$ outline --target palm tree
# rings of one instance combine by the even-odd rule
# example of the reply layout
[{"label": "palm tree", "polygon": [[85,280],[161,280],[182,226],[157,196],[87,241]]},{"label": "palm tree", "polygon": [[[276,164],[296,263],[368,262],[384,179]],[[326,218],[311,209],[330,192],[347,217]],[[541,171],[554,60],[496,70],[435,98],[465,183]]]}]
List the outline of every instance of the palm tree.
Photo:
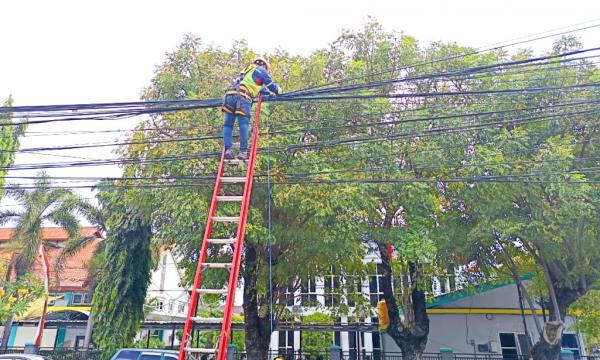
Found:
[{"label": "palm tree", "polygon": [[[88,242],[89,238],[80,236],[80,222],[77,214],[81,213],[83,201],[69,189],[59,188],[53,188],[49,177],[44,173],[39,173],[33,190],[28,190],[18,185],[11,185],[5,188],[5,195],[15,200],[22,207],[22,211],[0,211],[0,226],[10,222],[15,225],[14,237],[10,245],[18,249],[9,264],[10,270],[14,269],[17,279],[21,277],[31,269],[38,258],[43,269],[45,288],[45,301],[34,343],[40,347],[47,307],[49,275],[49,266],[46,254],[47,249],[57,246],[43,240],[42,227],[48,224],[58,225],[66,230],[69,236],[65,249],[71,254],[75,252]],[[4,334],[8,334],[12,325],[12,318],[5,323]],[[2,347],[6,347],[8,340],[8,336],[3,336]],[[63,255],[58,265],[64,261]]]}]

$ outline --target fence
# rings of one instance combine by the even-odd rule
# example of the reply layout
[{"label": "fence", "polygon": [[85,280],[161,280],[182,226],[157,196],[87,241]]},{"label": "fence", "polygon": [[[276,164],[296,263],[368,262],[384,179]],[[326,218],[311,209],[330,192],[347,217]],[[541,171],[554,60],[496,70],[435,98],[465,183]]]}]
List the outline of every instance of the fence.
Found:
[{"label": "fence", "polygon": [[[40,355],[50,358],[52,360],[99,360],[102,353],[102,351],[98,350],[77,350],[65,348],[42,348],[38,351]],[[23,353],[24,349],[22,348],[0,348],[0,354]]]},{"label": "fence", "polygon": [[[77,350],[62,348],[40,348],[39,354],[48,357],[52,360],[99,360],[102,353],[102,350]],[[528,360],[528,356],[512,356],[497,354],[458,354],[424,353],[421,360],[445,360],[449,359],[454,360]],[[341,353],[341,360],[402,360],[402,355],[398,352],[389,352],[375,351],[371,352],[361,351],[346,351]],[[269,359],[272,360],[278,357],[284,360],[330,360],[330,351],[313,351],[309,352],[295,351],[282,351],[270,352]],[[23,348],[0,348],[0,354],[23,353]],[[256,360],[247,358],[246,352],[236,352],[234,356],[236,360]],[[574,360],[600,360],[600,356],[575,356]]]},{"label": "fence", "polygon": [[[423,353],[422,360],[520,360],[529,360],[528,356],[522,355],[515,356],[511,355],[493,354],[483,354],[440,353]],[[384,352],[379,350],[371,352],[363,351],[349,351],[341,352],[341,360],[402,360],[402,354],[399,352]],[[269,359],[271,360],[279,358],[285,360],[330,360],[330,351],[307,352],[299,351],[276,351],[269,353]],[[577,355],[572,358],[575,360],[600,360],[600,356],[581,356]],[[235,352],[235,360],[250,360],[244,352]]]}]

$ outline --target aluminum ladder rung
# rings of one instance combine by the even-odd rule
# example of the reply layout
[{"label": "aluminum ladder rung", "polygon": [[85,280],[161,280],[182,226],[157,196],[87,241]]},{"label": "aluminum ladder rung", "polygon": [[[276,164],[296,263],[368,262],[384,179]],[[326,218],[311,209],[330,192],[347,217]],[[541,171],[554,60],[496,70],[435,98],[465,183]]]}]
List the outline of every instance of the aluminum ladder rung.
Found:
[{"label": "aluminum ladder rung", "polygon": [[243,200],[243,196],[217,196],[217,200],[219,201],[226,202],[241,201]]},{"label": "aluminum ladder rung", "polygon": [[238,222],[240,219],[240,217],[238,216],[213,216],[212,219],[216,222]]},{"label": "aluminum ladder rung", "polygon": [[202,266],[206,268],[229,269],[231,269],[232,265],[231,263],[210,263],[204,262],[206,263],[202,263]]},{"label": "aluminum ladder rung", "polygon": [[201,295],[213,294],[220,295],[224,295],[228,293],[228,290],[226,289],[205,289],[201,288],[203,289],[196,289],[196,292]]},{"label": "aluminum ladder rung", "polygon": [[191,320],[197,323],[221,323],[223,322],[223,318],[211,317],[191,317]]},{"label": "aluminum ladder rung", "polygon": [[246,177],[221,177],[221,182],[226,183],[245,183],[246,181]]},{"label": "aluminum ladder rung", "polygon": [[238,240],[234,239],[207,239],[207,241],[211,244],[217,244],[222,245],[233,244]]}]

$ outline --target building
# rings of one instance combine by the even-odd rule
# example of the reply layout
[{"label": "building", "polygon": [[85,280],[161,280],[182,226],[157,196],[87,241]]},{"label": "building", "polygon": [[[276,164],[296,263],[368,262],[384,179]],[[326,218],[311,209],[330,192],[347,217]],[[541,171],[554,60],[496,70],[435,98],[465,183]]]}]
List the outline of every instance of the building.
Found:
[{"label": "building", "polygon": [[[437,278],[433,282],[430,294],[436,295],[427,303],[427,311],[430,318],[430,330],[426,352],[439,353],[441,348],[450,348],[456,353],[503,356],[509,358],[516,354],[527,356],[529,351],[521,309],[516,285],[511,280],[494,285],[484,284],[462,291],[458,280],[451,283],[447,277],[444,282]],[[399,348],[389,335],[375,331],[351,331],[355,323],[358,330],[359,324],[377,324],[378,319],[373,317],[354,320],[346,315],[335,319],[336,324],[346,325],[349,331],[333,332],[333,344],[339,347],[352,358],[358,353],[373,354],[400,352]],[[308,280],[289,305],[290,310],[300,315],[307,315],[316,311],[321,311],[336,301],[344,301],[342,297],[335,298],[328,294],[333,288],[338,287],[341,280],[337,280],[332,276]],[[283,354],[302,350],[301,331],[275,331],[271,338],[271,352]],[[374,309],[383,295],[380,286],[381,274],[373,274],[356,289],[371,303]],[[563,349],[572,351],[577,355],[586,355],[582,337],[571,329],[574,319],[567,316],[565,331],[563,337]],[[537,317],[543,325],[543,309],[536,307],[533,313],[526,308],[524,318],[533,344],[537,341],[539,336],[534,323],[533,316]],[[348,302],[350,315],[354,311],[352,303]],[[310,305],[316,303],[320,306]]]},{"label": "building", "polygon": [[[147,303],[145,306],[150,307],[151,312],[146,319],[152,321],[173,322],[180,322],[185,321],[187,313],[189,301],[189,293],[187,289],[182,287],[183,273],[177,266],[175,259],[172,254],[168,249],[162,249],[157,267],[152,274],[147,296]],[[167,345],[176,345],[179,343],[176,335],[176,329],[142,329],[138,335],[138,340],[147,339],[158,339],[162,341]]]},{"label": "building", "polygon": [[[435,278],[430,292],[434,297],[428,304],[428,313],[430,317],[430,333],[426,351],[434,353],[443,348],[451,348],[457,353],[510,356],[515,354],[526,355],[528,350],[516,286],[510,280],[500,284],[476,286],[468,291],[462,290],[459,278],[455,280]],[[88,269],[93,252],[99,242],[105,240],[97,228],[90,227],[81,229],[83,235],[93,235],[96,239],[92,243],[68,260],[63,272],[51,289],[53,301],[49,309],[49,320],[78,320],[78,326],[58,325],[45,328],[43,346],[77,348],[83,343],[85,328],[83,323],[88,317],[91,299],[89,294]],[[144,325],[138,336],[138,340],[160,339],[165,345],[178,345],[177,333],[186,317],[189,300],[189,291],[181,286],[183,275],[170,251],[162,249],[156,269],[152,273],[146,304],[150,311],[147,320],[153,325]],[[344,301],[352,315],[355,304],[335,293],[347,279],[342,279],[331,271],[331,275],[305,280],[300,289],[290,296],[288,304],[289,310],[301,316],[317,312],[326,312],[327,308]],[[346,331],[332,332],[333,343],[349,354],[391,352],[399,352],[398,347],[388,335],[374,331],[363,331],[359,324],[377,324],[377,317],[361,318],[358,322],[350,316],[340,316],[334,320],[336,324],[345,325]],[[271,350],[276,353],[302,350],[301,331],[274,331],[271,337]],[[382,274],[374,273],[354,286],[354,295],[363,297],[374,308],[382,296],[380,281]],[[32,322],[13,327],[9,342],[10,346],[21,346],[33,338],[35,327]],[[574,319],[566,318],[567,326],[563,340],[563,347],[579,354],[586,354],[582,338],[568,328]],[[45,239],[54,243],[59,248],[48,251],[52,263],[67,238],[66,231],[56,228],[45,228],[43,234]],[[537,338],[533,317],[543,318],[542,309],[536,308],[533,315],[530,310],[524,310],[527,327],[535,342]],[[10,254],[1,247],[10,240],[14,231],[10,229],[0,229],[0,259],[8,259]],[[236,291],[235,313],[241,313],[242,289]],[[369,255],[364,262],[378,262],[377,256]],[[41,270],[37,266],[33,271],[41,277]]]},{"label": "building", "polygon": [[[48,250],[51,283],[50,288],[50,299],[47,320],[84,321],[88,319],[91,303],[91,296],[89,286],[89,267],[94,251],[100,242],[106,240],[97,227],[81,227],[81,235],[93,237],[92,241],[73,256],[67,259],[62,271],[57,279],[54,264],[56,259],[68,238],[68,234],[63,228],[48,227],[41,230],[44,239],[57,247]],[[169,321],[181,321],[185,318],[189,296],[187,290],[181,287],[181,275],[170,252],[166,249],[161,252],[157,268],[152,274],[148,295],[147,306],[151,306],[149,318],[154,320]],[[55,327],[45,326],[42,347],[56,347],[79,348],[83,345],[85,334],[85,327],[60,325]],[[9,336],[9,346],[19,347],[33,340],[36,327],[30,321],[13,327]],[[8,262],[13,252],[2,248],[14,237],[14,229],[4,228],[0,230],[0,261]],[[148,336],[162,339],[165,343],[172,341],[174,331],[154,330],[143,330],[139,337],[144,338]],[[36,264],[33,269],[33,273],[42,278],[42,270],[40,265]],[[39,318],[39,309],[28,314],[28,318]],[[3,330],[0,326],[0,336]]]},{"label": "building", "polygon": [[[56,276],[54,263],[69,237],[66,229],[55,227],[42,228],[43,239],[56,247],[47,251],[50,267],[50,299],[47,320],[87,320],[91,298],[89,291],[89,266],[95,249],[104,238],[100,231],[95,227],[84,227],[80,229],[81,235],[94,238],[74,256],[67,258],[62,272]],[[84,341],[85,329],[70,329],[58,327],[60,328],[45,328],[42,344],[43,347],[73,347],[80,346]],[[22,346],[27,342],[31,342],[35,332],[35,326],[20,326],[14,325],[9,336],[9,346]],[[14,228],[1,228],[0,233],[0,259],[8,262],[13,252],[2,248],[6,244],[14,237]],[[43,274],[40,264],[36,263],[31,271],[43,280]],[[42,309],[35,309],[29,316],[38,317]]]}]

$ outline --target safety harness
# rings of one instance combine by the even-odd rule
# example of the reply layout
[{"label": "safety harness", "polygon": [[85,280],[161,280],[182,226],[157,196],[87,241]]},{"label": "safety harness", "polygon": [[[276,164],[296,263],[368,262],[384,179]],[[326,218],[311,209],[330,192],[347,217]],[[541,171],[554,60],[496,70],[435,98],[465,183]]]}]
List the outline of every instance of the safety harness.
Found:
[{"label": "safety harness", "polygon": [[240,102],[242,96],[252,103],[253,99],[253,96],[247,87],[253,85],[260,89],[260,85],[251,84],[247,81],[250,80],[253,84],[252,74],[258,65],[254,64],[251,64],[244,69],[233,81],[230,86],[226,89],[225,96],[232,95],[239,95],[240,97],[237,102],[235,109],[229,105],[224,102],[222,109],[223,112],[244,116],[250,115],[243,111]]}]

